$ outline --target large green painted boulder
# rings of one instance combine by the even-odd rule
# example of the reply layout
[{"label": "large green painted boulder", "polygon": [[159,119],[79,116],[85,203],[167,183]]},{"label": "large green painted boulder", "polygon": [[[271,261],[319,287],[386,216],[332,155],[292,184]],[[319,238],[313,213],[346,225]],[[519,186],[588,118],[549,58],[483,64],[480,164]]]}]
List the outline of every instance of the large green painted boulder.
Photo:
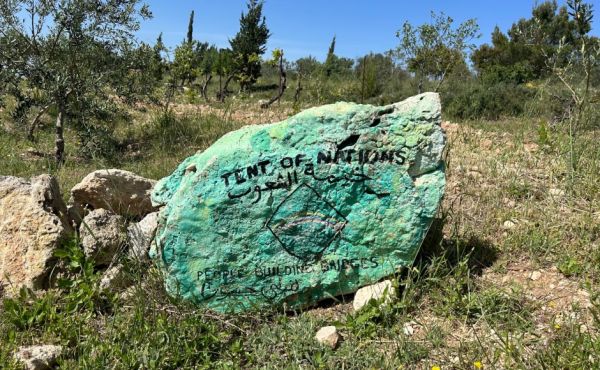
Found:
[{"label": "large green painted boulder", "polygon": [[302,307],[326,298],[352,292],[412,264],[443,196],[445,181],[442,153],[446,139],[440,126],[440,102],[437,94],[426,93],[386,107],[340,103],[309,109],[279,123],[249,126],[227,134],[207,149],[184,160],[172,175],[158,182],[151,198],[155,205],[164,206],[160,212],[153,255],[164,268],[167,292],[221,312],[246,310],[268,306]]}]

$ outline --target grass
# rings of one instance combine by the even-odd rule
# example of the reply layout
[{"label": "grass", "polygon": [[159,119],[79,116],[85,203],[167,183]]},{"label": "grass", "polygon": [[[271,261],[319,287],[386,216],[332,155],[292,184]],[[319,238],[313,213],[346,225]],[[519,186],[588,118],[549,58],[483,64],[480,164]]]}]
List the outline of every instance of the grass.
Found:
[{"label": "grass", "polygon": [[[566,139],[560,130],[543,127],[538,119],[509,119],[496,122],[467,122],[446,127],[449,137],[447,194],[438,220],[433,226],[413,267],[395,277],[399,298],[385,308],[374,304],[356,314],[351,310],[351,297],[342,297],[336,302],[326,302],[313,309],[296,312],[257,312],[227,316],[203,311],[165,295],[161,288],[160,273],[152,268],[131,268],[136,283],[128,298],[96,290],[97,272],[71,248],[61,254],[64,264],[72,269],[62,288],[34,296],[26,292],[16,300],[5,300],[0,309],[0,368],[17,368],[11,356],[18,346],[36,343],[63,345],[66,349],[59,361],[60,368],[168,369],[191,368],[278,368],[351,369],[378,368],[462,369],[491,368],[598,368],[600,359],[599,315],[600,235],[600,145],[594,140],[598,131],[585,132],[581,142],[585,149],[575,182],[569,182],[563,157]],[[77,153],[74,133],[67,131],[68,156],[66,165],[57,170],[46,156],[21,155],[30,147],[41,153],[52,153],[52,132],[47,126],[38,133],[38,142],[33,145],[17,134],[0,132],[0,170],[1,174],[28,177],[49,171],[58,177],[63,194],[88,173],[99,168],[118,167],[155,179],[168,175],[183,158],[210,145],[221,135],[251,122],[275,120],[291,111],[285,106],[242,116],[239,110],[249,110],[243,101],[200,108],[184,104],[175,105],[172,116],[140,111],[132,114],[132,122],[115,123],[116,152],[84,158]],[[336,324],[344,339],[336,351],[318,344],[312,339],[319,327]],[[536,271],[541,273],[538,279],[531,278]]]}]

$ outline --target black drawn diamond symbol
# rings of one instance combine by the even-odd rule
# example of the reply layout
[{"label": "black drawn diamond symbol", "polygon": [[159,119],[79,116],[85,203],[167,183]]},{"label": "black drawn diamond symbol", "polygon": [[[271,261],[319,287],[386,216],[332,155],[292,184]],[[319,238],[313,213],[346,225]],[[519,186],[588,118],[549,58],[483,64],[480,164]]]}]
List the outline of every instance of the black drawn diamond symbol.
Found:
[{"label": "black drawn diamond symbol", "polygon": [[285,250],[290,254],[304,261],[314,261],[320,259],[323,253],[336,237],[338,237],[347,223],[347,219],[337,210],[312,187],[307,184],[302,184],[286,197],[279,205],[271,217],[267,222],[266,226],[272,233]]}]

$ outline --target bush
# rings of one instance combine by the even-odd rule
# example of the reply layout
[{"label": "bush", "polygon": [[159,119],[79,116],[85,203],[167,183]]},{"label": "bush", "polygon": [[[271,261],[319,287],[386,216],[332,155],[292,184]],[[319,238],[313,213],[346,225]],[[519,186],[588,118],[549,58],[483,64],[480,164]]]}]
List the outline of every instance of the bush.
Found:
[{"label": "bush", "polygon": [[495,120],[507,116],[520,116],[525,112],[528,101],[532,99],[534,95],[532,91],[524,86],[512,84],[502,83],[491,85],[485,85],[474,81],[473,83],[455,86],[450,86],[446,91],[442,93],[442,99],[445,113],[453,119],[480,119],[482,118]]}]

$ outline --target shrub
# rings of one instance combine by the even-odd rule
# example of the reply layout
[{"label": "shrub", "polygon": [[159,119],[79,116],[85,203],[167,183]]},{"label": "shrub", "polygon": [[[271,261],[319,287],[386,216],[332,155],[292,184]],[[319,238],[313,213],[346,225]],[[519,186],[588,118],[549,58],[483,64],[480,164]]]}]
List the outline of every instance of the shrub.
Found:
[{"label": "shrub", "polygon": [[462,86],[453,86],[441,94],[445,113],[452,118],[457,119],[480,119],[482,118],[496,120],[502,117],[509,116],[518,116],[524,113],[528,102],[533,96],[533,92],[521,85],[502,83],[491,85],[484,85],[480,83],[473,82]]}]

